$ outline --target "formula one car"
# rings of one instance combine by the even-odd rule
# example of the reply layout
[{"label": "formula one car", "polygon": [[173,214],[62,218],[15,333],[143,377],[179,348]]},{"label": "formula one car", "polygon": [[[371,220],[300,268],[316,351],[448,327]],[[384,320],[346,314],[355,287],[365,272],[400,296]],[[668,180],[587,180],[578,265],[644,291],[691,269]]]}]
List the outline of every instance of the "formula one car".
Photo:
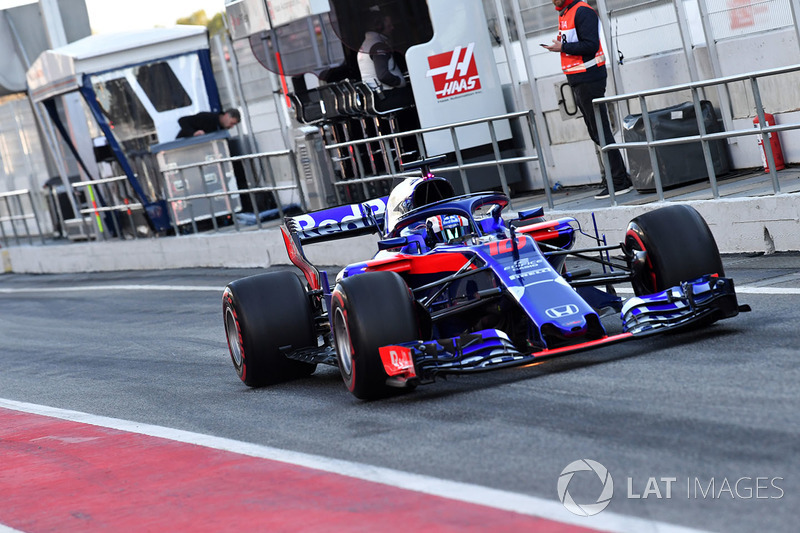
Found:
[{"label": "formula one car", "polygon": [[[429,173],[434,158],[404,167],[422,168],[422,177],[404,179],[387,197],[286,218],[281,230],[290,260],[304,273],[304,282],[291,271],[270,272],[234,281],[223,292],[223,315],[229,349],[236,371],[246,385],[256,387],[311,374],[318,364],[337,365],[349,391],[361,400],[385,396],[393,387],[412,388],[448,374],[468,374],[528,364],[539,359],[583,350],[691,325],[706,325],[750,309],[738,304],[733,281],[725,277],[717,245],[705,221],[691,206],[669,205],[636,217],[629,223],[623,243],[607,246],[601,236],[585,234],[573,217],[544,220],[542,208],[519,213],[515,219],[505,220],[502,215],[510,200],[505,195],[489,192],[456,196],[450,183]],[[378,253],[370,260],[346,266],[330,285],[327,274],[308,262],[302,248],[311,243],[366,234],[379,234]],[[600,318],[618,313],[621,328],[609,335]],[[623,301],[613,290],[616,283],[631,283],[635,296]],[[591,248],[573,248],[579,234],[593,239]],[[579,258],[578,267],[570,270],[568,257]],[[598,264],[602,271],[594,272],[587,265]]]}]

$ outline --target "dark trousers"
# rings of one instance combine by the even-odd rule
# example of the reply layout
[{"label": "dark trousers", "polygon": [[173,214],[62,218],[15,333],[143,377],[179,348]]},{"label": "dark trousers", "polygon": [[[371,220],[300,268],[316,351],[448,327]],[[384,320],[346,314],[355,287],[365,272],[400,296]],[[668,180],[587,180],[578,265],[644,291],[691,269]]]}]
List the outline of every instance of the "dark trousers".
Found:
[{"label": "dark trousers", "polygon": [[[581,112],[591,139],[599,146],[601,145],[592,102],[593,99],[605,97],[606,79],[599,81],[580,83],[571,86],[577,105]],[[616,189],[628,184],[627,172],[619,150],[614,149],[607,152],[612,178]],[[606,144],[614,143],[613,135],[609,122],[606,107],[603,103],[600,107],[601,120]]]}]

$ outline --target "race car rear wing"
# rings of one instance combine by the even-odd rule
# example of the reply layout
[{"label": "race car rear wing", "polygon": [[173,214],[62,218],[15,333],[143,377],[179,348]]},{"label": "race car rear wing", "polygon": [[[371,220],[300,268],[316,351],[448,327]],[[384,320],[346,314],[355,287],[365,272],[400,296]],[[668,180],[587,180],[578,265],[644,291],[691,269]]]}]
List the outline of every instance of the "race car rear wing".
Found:
[{"label": "race car rear wing", "polygon": [[353,237],[365,234],[382,233],[384,229],[386,209],[388,197],[383,197],[360,203],[330,208],[285,218],[285,223],[289,232],[297,237],[301,245]]},{"label": "race car rear wing", "polygon": [[357,204],[339,206],[285,218],[285,224],[281,226],[281,233],[291,262],[301,270],[311,290],[316,291],[323,290],[323,285],[327,284],[327,279],[306,257],[303,251],[303,245],[358,236],[366,234],[383,232],[388,196]]}]

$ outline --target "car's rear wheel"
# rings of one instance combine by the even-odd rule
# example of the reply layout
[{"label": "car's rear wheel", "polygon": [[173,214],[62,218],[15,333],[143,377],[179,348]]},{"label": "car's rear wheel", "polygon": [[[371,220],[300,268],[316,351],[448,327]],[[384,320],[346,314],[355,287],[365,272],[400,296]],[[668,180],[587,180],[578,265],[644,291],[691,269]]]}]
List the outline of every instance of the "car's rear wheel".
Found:
[{"label": "car's rear wheel", "polygon": [[223,296],[223,317],[231,358],[237,373],[242,381],[248,386],[257,387],[309,375],[315,370],[316,365],[288,359],[281,353],[280,348],[289,346],[294,349],[316,346],[317,340],[313,320],[313,313],[310,300],[299,278],[293,272],[283,271],[252,276],[232,282],[226,287]]},{"label": "car's rear wheel", "polygon": [[344,279],[336,287],[333,293],[330,315],[340,372],[346,385],[352,394],[361,399],[373,399],[386,395],[391,389],[386,383],[388,377],[379,356],[379,347],[412,341],[420,337],[413,300],[409,290],[402,278],[394,272],[371,272]]},{"label": "car's rear wheel", "polygon": [[696,210],[686,205],[672,205],[655,210],[636,217],[628,224],[624,243],[630,252],[646,252],[644,264],[634,271],[633,288],[636,295],[650,294],[661,291],[685,281],[692,280],[707,274],[717,274],[724,277],[722,261],[714,238],[706,222]]}]

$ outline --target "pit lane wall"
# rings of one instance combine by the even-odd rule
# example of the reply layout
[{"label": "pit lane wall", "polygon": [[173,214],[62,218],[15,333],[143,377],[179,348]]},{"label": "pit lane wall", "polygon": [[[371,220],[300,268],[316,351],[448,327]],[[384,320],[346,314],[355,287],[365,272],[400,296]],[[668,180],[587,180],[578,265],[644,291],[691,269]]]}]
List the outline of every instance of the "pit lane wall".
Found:
[{"label": "pit lane wall", "polygon": [[[18,246],[0,250],[3,272],[31,274],[172,269],[204,267],[250,268],[289,264],[279,229],[275,227],[266,230],[226,234],[209,234],[142,240]],[[782,194],[774,196],[706,201],[684,202],[698,210],[708,223],[722,253],[800,251],[800,194]],[[307,257],[316,265],[340,265],[364,260],[376,252],[376,236],[364,236],[347,240],[344,247],[341,240],[306,246]],[[620,206],[594,210],[599,231],[606,236],[609,244],[622,242],[629,219],[665,204],[655,204],[641,206]],[[586,232],[592,233],[591,211],[555,211],[548,212],[548,217],[574,216]]]}]

